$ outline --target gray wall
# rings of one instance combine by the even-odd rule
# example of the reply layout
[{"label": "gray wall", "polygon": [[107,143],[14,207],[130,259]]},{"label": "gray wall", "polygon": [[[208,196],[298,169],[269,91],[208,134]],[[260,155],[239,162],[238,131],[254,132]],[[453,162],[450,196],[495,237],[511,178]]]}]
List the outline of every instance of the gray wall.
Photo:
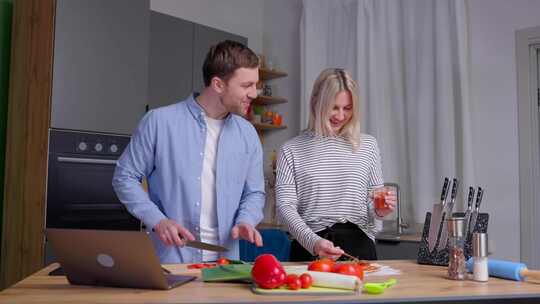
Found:
[{"label": "gray wall", "polygon": [[[272,87],[274,95],[284,97],[288,99],[288,103],[280,104],[272,108],[283,114],[283,121],[289,128],[279,131],[267,132],[264,137],[264,146],[265,156],[269,156],[271,151],[276,150],[287,140],[297,135],[300,129],[299,115],[300,111],[300,39],[299,27],[302,5],[300,0],[273,0],[271,1],[264,1],[264,21],[263,44],[264,53],[272,62],[279,69],[288,73],[288,77],[272,80],[270,83]],[[265,171],[270,169],[270,158],[266,157],[266,162]]]},{"label": "gray wall", "polygon": [[[286,140],[295,136],[299,131],[300,63],[299,24],[302,4],[300,0],[231,0],[223,1],[201,0],[183,0],[179,1],[157,0],[151,0],[150,8],[155,11],[174,16],[243,36],[248,37],[248,44],[255,52],[265,54],[279,69],[288,73],[288,77],[276,79],[269,82],[273,90],[273,95],[287,98],[289,102],[271,107],[283,115],[283,121],[289,128],[281,130],[265,132],[263,137],[264,167],[266,176],[270,175],[270,162],[271,152],[278,149]],[[269,193],[267,200],[273,200],[273,194]],[[266,209],[267,221],[270,213]]]},{"label": "gray wall", "polygon": [[299,130],[299,101],[300,73],[299,59],[300,54],[299,33],[299,24],[302,5],[300,0],[274,0],[270,1],[258,0],[231,0],[223,1],[201,0],[183,0],[179,1],[157,0],[151,0],[150,8],[154,11],[174,16],[248,37],[248,44],[254,51],[265,54],[279,69],[289,73],[288,77],[276,79],[269,82],[273,87],[273,95],[287,98],[290,102],[272,107],[284,115],[284,123],[289,127],[285,130],[266,132],[264,138],[265,162],[265,171],[269,170],[269,152],[277,150],[284,141],[298,134]]},{"label": "gray wall", "polygon": [[469,6],[472,78],[472,94],[473,146],[476,180],[487,187],[482,209],[490,213],[489,231],[495,251],[494,257],[519,260],[520,256],[519,172],[518,151],[517,99],[516,78],[515,37],[516,30],[540,25],[540,1],[516,0],[512,1],[498,0],[469,0]]},{"label": "gray wall", "polygon": [[249,42],[244,37],[214,28],[198,24],[196,24],[194,30],[193,51],[193,72],[192,76],[193,82],[193,90],[199,92],[204,88],[204,83],[202,70],[202,66],[207,53],[211,46],[215,45],[217,43],[226,39],[236,41],[245,45]]},{"label": "gray wall", "polygon": [[263,4],[264,0],[173,0],[150,0],[150,6],[151,10],[178,17],[183,19],[242,36],[247,38],[249,45],[255,52],[262,52],[263,14]]},{"label": "gray wall", "polygon": [[183,100],[193,92],[200,92],[204,87],[202,68],[203,63],[209,48],[217,43],[226,39],[237,41],[244,44],[248,43],[246,38],[230,33],[158,12],[150,11],[150,37],[149,78],[148,84],[149,98],[149,108],[155,108]]},{"label": "gray wall", "polygon": [[[476,180],[486,187],[485,203],[482,208],[491,214],[490,225],[490,238],[495,251],[494,257],[518,260],[520,255],[519,232],[519,186],[518,163],[516,75],[515,56],[515,30],[540,25],[538,14],[540,7],[540,1],[516,0],[512,1],[500,0],[468,0],[469,7],[472,74],[472,106],[474,157]],[[277,148],[281,142],[297,133],[299,111],[297,102],[299,98],[299,67],[297,59],[299,55],[298,32],[301,9],[301,1],[274,0],[270,1],[258,1],[240,0],[220,1],[215,8],[209,7],[213,1],[209,0],[200,1],[188,0],[179,1],[151,0],[151,7],[156,10],[167,9],[181,17],[241,34],[248,29],[253,35],[246,35],[252,48],[270,54],[282,69],[289,73],[289,77],[274,81],[278,87],[276,93],[289,99],[289,103],[275,108],[286,113],[283,121],[290,126],[287,130],[270,133],[265,137],[264,150],[269,151]],[[240,8],[236,11],[227,10],[227,14],[223,14],[226,6]],[[260,29],[260,20],[264,20],[264,26]],[[259,35],[263,39],[257,44]]]}]

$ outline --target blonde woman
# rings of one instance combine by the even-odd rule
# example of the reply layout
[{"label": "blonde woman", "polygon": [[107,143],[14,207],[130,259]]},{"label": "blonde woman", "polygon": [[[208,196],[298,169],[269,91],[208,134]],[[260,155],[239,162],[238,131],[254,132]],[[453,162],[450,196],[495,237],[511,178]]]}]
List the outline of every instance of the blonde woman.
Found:
[{"label": "blonde woman", "polygon": [[376,259],[374,218],[383,218],[394,210],[396,199],[395,192],[385,192],[386,208],[374,210],[368,199],[368,190],[383,187],[383,181],[379,151],[376,139],[369,135],[360,133],[359,104],[357,93],[357,85],[348,72],[342,69],[325,69],[319,76],[314,84],[310,102],[310,116],[308,128],[298,136],[288,141],[281,147],[277,164],[276,197],[278,212],[294,239],[291,245],[290,261],[304,261],[313,260],[316,256],[337,259],[345,252],[361,259]]}]

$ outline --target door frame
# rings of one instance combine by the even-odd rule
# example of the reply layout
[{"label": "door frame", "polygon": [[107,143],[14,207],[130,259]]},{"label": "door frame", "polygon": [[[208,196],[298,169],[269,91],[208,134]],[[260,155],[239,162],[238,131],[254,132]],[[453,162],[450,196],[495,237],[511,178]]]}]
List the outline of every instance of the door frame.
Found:
[{"label": "door frame", "polygon": [[540,231],[540,190],[538,186],[540,182],[540,155],[539,122],[538,85],[538,62],[537,53],[540,48],[540,26],[516,31],[516,53],[518,113],[519,156],[520,214],[520,253],[521,261],[525,263],[531,268],[540,268],[540,235],[536,232]]}]

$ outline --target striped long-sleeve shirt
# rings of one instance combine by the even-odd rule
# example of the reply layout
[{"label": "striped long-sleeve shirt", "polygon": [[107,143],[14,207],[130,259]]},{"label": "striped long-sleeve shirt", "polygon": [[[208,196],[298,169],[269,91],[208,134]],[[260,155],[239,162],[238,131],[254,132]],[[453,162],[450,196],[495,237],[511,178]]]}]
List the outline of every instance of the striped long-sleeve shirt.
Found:
[{"label": "striped long-sleeve shirt", "polygon": [[277,164],[276,197],[278,213],[292,235],[307,250],[314,254],[313,247],[320,238],[316,233],[336,223],[349,221],[357,225],[373,240],[376,233],[374,220],[375,216],[372,205],[368,203],[368,190],[381,186],[383,182],[379,149],[375,138],[366,134],[361,135],[359,148],[354,152],[352,145],[347,140],[337,137],[320,137],[311,132],[306,132],[288,141],[281,147]]}]

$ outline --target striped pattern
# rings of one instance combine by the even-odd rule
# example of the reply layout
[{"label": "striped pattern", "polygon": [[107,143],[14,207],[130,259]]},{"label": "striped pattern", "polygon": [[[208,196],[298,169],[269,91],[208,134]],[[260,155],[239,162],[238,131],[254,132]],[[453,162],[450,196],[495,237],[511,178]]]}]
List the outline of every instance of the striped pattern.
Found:
[{"label": "striped pattern", "polygon": [[375,235],[374,213],[371,204],[366,203],[368,190],[383,185],[380,156],[378,146],[375,137],[362,133],[360,145],[357,151],[353,151],[352,145],[343,138],[331,137],[324,138],[316,136],[311,132],[305,132],[300,135],[288,141],[281,147],[277,165],[276,196],[278,213],[282,222],[286,223],[290,233],[305,248],[313,254],[314,243],[320,239],[316,233],[338,222],[342,223],[348,221],[356,224],[373,240]]}]

